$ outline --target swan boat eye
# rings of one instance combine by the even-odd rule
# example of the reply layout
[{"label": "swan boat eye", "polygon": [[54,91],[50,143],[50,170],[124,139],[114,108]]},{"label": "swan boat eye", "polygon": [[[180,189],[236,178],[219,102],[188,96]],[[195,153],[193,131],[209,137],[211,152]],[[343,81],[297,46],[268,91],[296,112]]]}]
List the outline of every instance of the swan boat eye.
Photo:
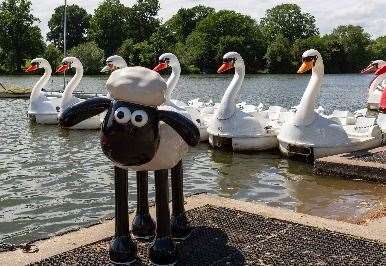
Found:
[{"label": "swan boat eye", "polygon": [[235,63],[237,59],[235,58],[225,58],[224,60],[223,58],[223,63],[233,63],[234,64]]},{"label": "swan boat eye", "polygon": [[308,57],[303,57],[302,60],[304,62],[310,62],[314,60],[315,61],[316,61],[318,57],[316,56],[306,56]]},{"label": "swan boat eye", "polygon": [[128,108],[124,107],[120,107],[116,109],[114,113],[114,117],[117,123],[118,122],[120,124],[125,124],[129,122],[132,116],[130,110]]},{"label": "swan boat eye", "polygon": [[131,116],[131,122],[134,126],[138,127],[142,127],[146,125],[148,121],[148,115],[145,111],[141,110],[137,110],[133,112]]},{"label": "swan boat eye", "polygon": [[161,60],[160,59],[160,63],[164,63],[169,64],[170,63],[170,59],[169,58],[165,58]]}]

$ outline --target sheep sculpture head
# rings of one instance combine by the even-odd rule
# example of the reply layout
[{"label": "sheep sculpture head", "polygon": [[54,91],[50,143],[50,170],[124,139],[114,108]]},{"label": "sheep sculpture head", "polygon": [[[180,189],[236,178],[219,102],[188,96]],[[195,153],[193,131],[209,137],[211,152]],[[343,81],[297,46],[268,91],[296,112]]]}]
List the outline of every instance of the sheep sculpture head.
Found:
[{"label": "sheep sculpture head", "polygon": [[[173,138],[178,144],[182,140],[191,147],[199,143],[199,132],[195,124],[181,114],[171,111],[157,109],[165,100],[164,94],[167,87],[165,82],[159,74],[149,69],[141,67],[128,67],[113,72],[105,85],[109,93],[109,97],[96,97],[77,104],[63,112],[59,119],[61,126],[68,127],[108,110],[103,123],[101,135],[101,146],[104,153],[116,166],[123,168],[131,168],[138,171],[138,166],[148,164],[140,170],[155,170],[168,168],[173,166],[180,160],[183,153],[179,150],[173,151],[174,147],[169,147],[170,151],[159,151],[161,137],[168,141]],[[154,158],[157,152],[162,152],[161,156],[166,156],[170,153],[176,152],[181,154],[167,162],[156,162],[149,164]],[[163,121],[174,130],[163,130],[164,126]]]}]

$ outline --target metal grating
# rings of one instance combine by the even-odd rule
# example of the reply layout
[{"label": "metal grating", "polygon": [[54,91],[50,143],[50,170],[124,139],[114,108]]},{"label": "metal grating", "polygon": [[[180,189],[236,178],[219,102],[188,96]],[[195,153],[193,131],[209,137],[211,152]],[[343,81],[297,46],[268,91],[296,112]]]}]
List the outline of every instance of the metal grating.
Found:
[{"label": "metal grating", "polygon": [[[179,258],[177,265],[386,265],[386,245],[373,241],[356,238],[342,234],[280,220],[268,218],[262,216],[224,208],[219,208],[207,205],[187,212],[194,228],[192,234],[185,242],[178,244]],[[108,252],[108,246],[109,238],[105,240],[51,257],[33,265],[109,265]],[[148,243],[138,243],[139,266],[149,264],[147,257]]]}]

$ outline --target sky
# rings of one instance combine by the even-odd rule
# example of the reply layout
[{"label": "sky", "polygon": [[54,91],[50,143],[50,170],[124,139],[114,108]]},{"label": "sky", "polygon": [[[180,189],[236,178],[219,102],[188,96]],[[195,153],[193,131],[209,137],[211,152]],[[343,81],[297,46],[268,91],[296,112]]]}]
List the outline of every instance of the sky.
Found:
[{"label": "sky", "polygon": [[[213,7],[218,10],[223,9],[228,9],[249,15],[258,20],[264,16],[266,10],[282,3],[295,3],[299,5],[303,11],[310,13],[315,16],[317,26],[322,34],[328,33],[337,26],[347,24],[361,25],[374,38],[381,36],[386,35],[386,0],[303,0],[293,1],[289,0],[285,1],[275,0],[209,0],[160,0],[161,8],[159,15],[162,21],[166,21],[181,8],[186,8],[201,4]],[[32,0],[32,4],[33,14],[41,20],[39,24],[45,36],[48,31],[47,23],[50,18],[54,8],[64,3],[64,0]],[[76,4],[86,9],[89,13],[93,13],[94,10],[102,0],[67,0],[68,4]],[[134,0],[121,0],[125,5],[130,6],[137,1]]]}]

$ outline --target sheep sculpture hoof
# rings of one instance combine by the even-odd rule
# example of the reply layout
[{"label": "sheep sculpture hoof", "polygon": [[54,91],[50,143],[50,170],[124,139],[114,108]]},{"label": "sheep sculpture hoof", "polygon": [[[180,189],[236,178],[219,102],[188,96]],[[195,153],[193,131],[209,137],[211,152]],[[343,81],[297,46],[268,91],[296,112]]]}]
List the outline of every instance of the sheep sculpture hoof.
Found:
[{"label": "sheep sculpture hoof", "polygon": [[158,265],[171,265],[175,263],[176,261],[177,256],[176,247],[173,241],[170,237],[164,237],[166,238],[161,238],[156,241],[154,241],[149,251],[149,257],[153,264]]},{"label": "sheep sculpture hoof", "polygon": [[155,235],[155,223],[150,214],[137,214],[133,220],[132,223],[132,233],[134,237],[134,238],[145,241],[153,239]]},{"label": "sheep sculpture hoof", "polygon": [[154,221],[150,215],[149,211],[148,196],[148,171],[136,171],[137,183],[137,208],[135,216],[132,222],[132,234],[134,238],[140,240],[144,241],[148,241],[153,239],[155,235],[155,230],[156,226]]},{"label": "sheep sculpture hoof", "polygon": [[[127,67],[113,72],[107,82],[106,87],[111,98],[96,97],[74,105],[64,111],[61,115],[59,120],[61,127],[70,127],[80,122],[108,110],[103,125],[100,139],[102,150],[115,166],[115,237],[111,244],[110,251],[110,260],[116,264],[129,264],[137,260],[137,251],[136,244],[132,241],[129,229],[128,212],[128,168],[137,172],[137,212],[133,224],[133,237],[153,237],[155,228],[155,237],[149,252],[151,263],[158,265],[170,265],[175,263],[177,259],[177,250],[171,234],[178,238],[184,237],[191,231],[184,211],[182,158],[187,152],[189,146],[196,146],[200,139],[199,131],[193,122],[177,112],[157,108],[165,102],[164,96],[167,87],[166,83],[158,73],[142,67]],[[155,181],[156,227],[149,213],[147,171],[154,171]],[[168,169],[171,169],[172,199],[172,220],[170,216],[169,199]]]},{"label": "sheep sculpture hoof", "polygon": [[136,258],[137,250],[136,246],[135,244],[131,238],[127,236],[117,236],[119,237],[115,237],[110,246],[109,254],[111,262],[115,264],[124,264],[128,265],[137,261],[137,256]]},{"label": "sheep sculpture hoof", "polygon": [[178,240],[184,240],[190,236],[191,230],[190,224],[186,216],[187,215],[182,214],[176,216],[172,215],[171,220],[171,230],[173,239]]}]

